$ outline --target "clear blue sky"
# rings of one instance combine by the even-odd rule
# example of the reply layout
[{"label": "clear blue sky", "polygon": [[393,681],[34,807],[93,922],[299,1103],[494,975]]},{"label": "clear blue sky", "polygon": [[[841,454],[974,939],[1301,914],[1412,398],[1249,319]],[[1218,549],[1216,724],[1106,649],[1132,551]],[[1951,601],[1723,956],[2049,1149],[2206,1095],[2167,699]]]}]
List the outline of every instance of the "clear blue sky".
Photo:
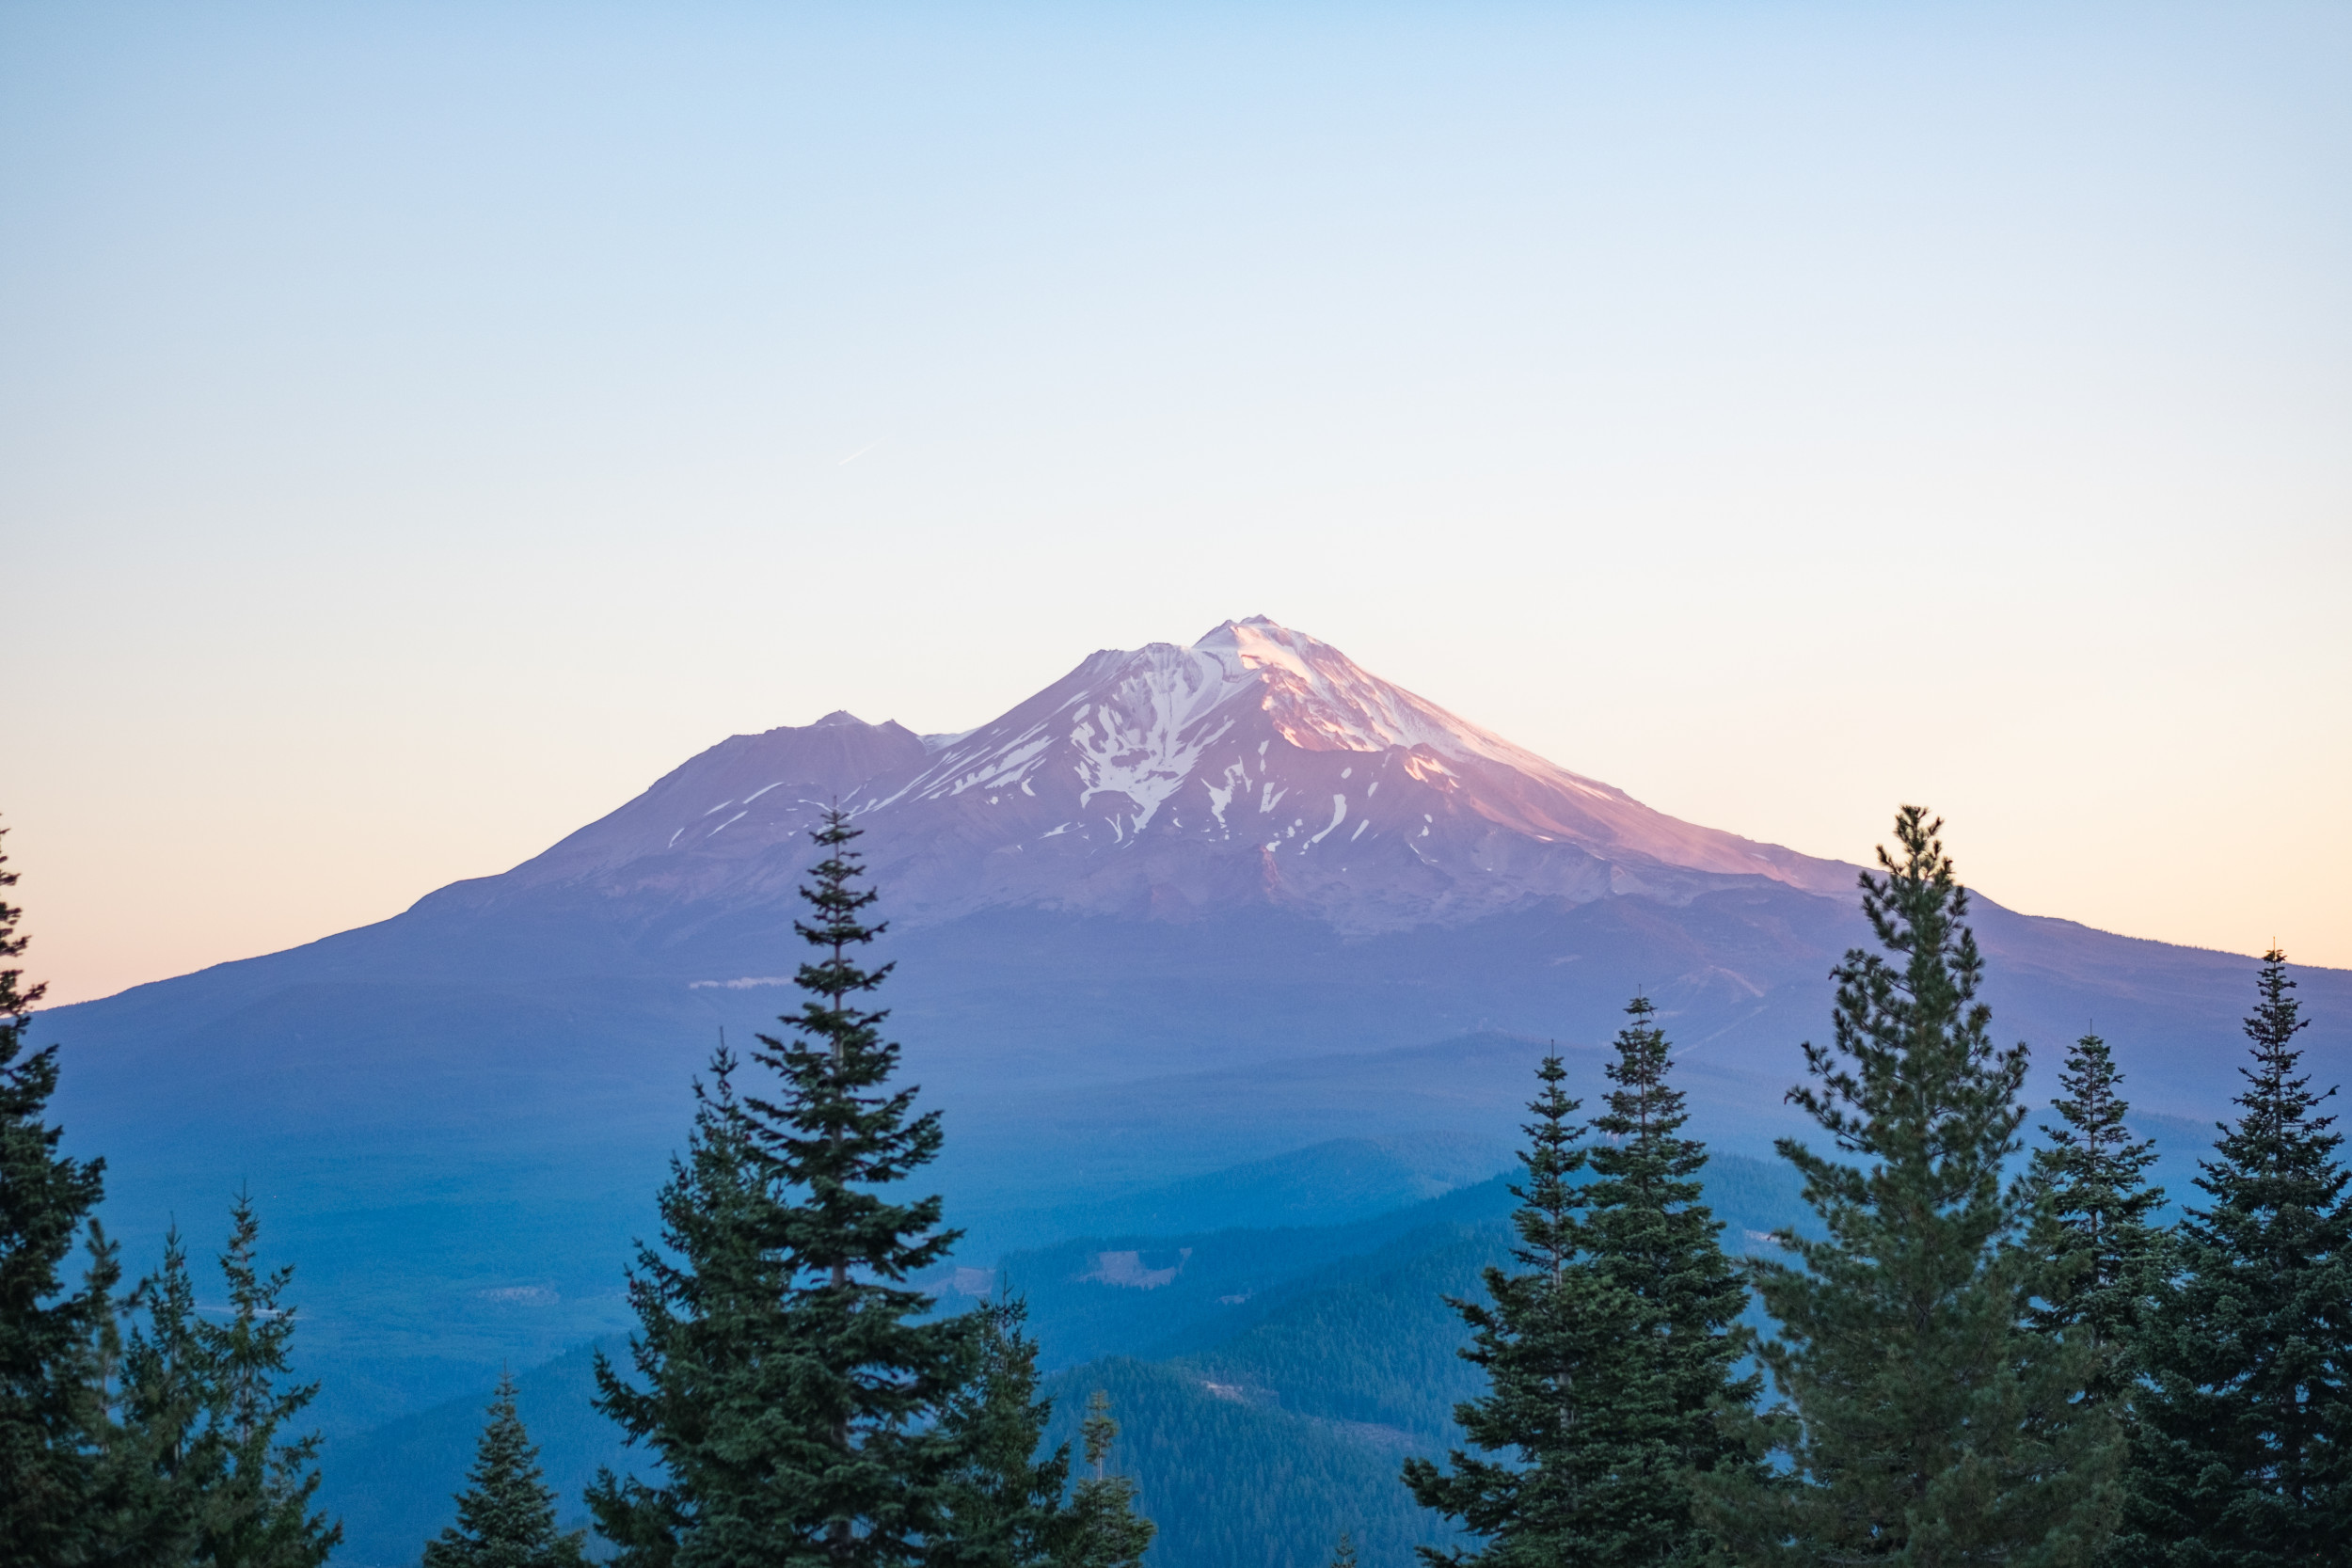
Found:
[{"label": "clear blue sky", "polygon": [[969,727],[1103,647],[1192,638],[1228,615],[1272,614],[1475,721],[1677,815],[1817,852],[1863,858],[1900,799],[1944,809],[1965,875],[2003,901],[2135,933],[2352,965],[2352,7],[2330,5],[157,5],[79,2],[0,8],[0,513],[8,697],[0,796],[41,972],[77,997],[388,915],[436,884],[518,861],[720,736],[846,708],[930,730]]}]

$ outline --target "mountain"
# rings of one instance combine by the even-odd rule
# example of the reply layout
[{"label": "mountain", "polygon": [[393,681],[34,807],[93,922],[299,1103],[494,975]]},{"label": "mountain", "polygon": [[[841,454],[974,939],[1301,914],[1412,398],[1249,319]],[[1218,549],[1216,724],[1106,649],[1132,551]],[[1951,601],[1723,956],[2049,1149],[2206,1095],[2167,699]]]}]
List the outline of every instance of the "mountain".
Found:
[{"label": "mountain", "polygon": [[[68,1053],[58,1110],[73,1148],[109,1157],[109,1217],[136,1268],[174,1213],[202,1248],[240,1181],[255,1194],[277,1253],[298,1263],[306,1353],[334,1365],[326,1419],[344,1431],[469,1392],[485,1368],[537,1361],[627,1324],[620,1273],[689,1116],[688,1084],[717,1041],[772,1027],[803,948],[790,930],[812,824],[833,801],[853,814],[892,927],[882,947],[899,967],[885,994],[911,1073],[947,1116],[948,1153],[937,1170],[973,1265],[1129,1202],[1181,1210],[1193,1227],[1246,1222],[1265,1197],[1183,1196],[1187,1180],[1343,1139],[1378,1144],[1382,1190],[1436,1191],[1512,1145],[1532,1063],[1553,1040],[1588,1077],[1635,990],[1653,996],[1681,1048],[1700,1129],[1725,1148],[1766,1157],[1774,1133],[1801,1130],[1780,1099],[1827,1015],[1829,967],[1864,936],[1850,867],[1675,820],[1434,706],[1304,634],[1256,618],[1220,626],[1191,645],[1100,652],[1011,711],[961,735],[928,736],[843,714],[723,741],[513,871],[441,888],[392,920],[45,1015]],[[2254,962],[2021,915],[1978,901],[1997,1026],[2051,1057],[2092,1018],[2115,1044],[2142,1110],[2208,1126],[2233,1093]],[[2314,1073],[2332,1083],[2352,1053],[2352,974],[2300,969]],[[1343,1180],[1327,1200],[1284,1188],[1283,1224],[1352,1219],[1364,1189]]]},{"label": "mountain", "polygon": [[1097,652],[1065,677],[990,723],[961,735],[923,737],[836,712],[809,726],[733,738],[690,761],[633,801],[502,877],[460,884],[437,895],[485,913],[545,889],[618,900],[653,921],[700,922],[737,909],[770,910],[796,885],[817,816],[836,801],[873,835],[866,847],[900,922],[916,927],[1005,907],[1179,921],[1251,904],[1302,912],[1349,936],[1464,922],[1556,900],[1575,904],[1629,893],[1670,901],[1760,877],[1803,891],[1843,895],[1852,869],[1676,820],[1525,751],[1365,672],[1329,645],[1261,618],[1222,624],[1192,645]]}]

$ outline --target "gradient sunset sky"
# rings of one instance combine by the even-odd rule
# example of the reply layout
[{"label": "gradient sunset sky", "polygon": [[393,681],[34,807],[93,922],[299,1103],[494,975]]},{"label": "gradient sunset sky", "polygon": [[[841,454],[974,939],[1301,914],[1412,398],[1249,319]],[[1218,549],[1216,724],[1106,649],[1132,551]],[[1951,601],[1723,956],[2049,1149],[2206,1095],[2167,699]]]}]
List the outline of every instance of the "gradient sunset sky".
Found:
[{"label": "gradient sunset sky", "polygon": [[751,5],[116,5],[80,0],[0,8],[0,805],[39,975],[66,1002],[389,916],[435,886],[522,860],[725,735],[850,710],[934,732],[980,723],[1102,647],[1191,640],[1222,619],[1264,612],[1476,721],[1674,815],[1820,854],[1864,860],[1902,800],[1940,809],[1965,879],[2009,906],[2148,937],[2352,967],[2352,8],[2340,4]]}]

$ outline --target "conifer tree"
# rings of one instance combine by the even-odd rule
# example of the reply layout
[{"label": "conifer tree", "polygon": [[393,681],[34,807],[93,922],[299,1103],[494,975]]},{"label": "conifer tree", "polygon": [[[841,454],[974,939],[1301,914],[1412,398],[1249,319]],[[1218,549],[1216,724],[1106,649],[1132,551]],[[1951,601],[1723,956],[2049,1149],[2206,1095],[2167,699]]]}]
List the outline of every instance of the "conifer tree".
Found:
[{"label": "conifer tree", "polygon": [[1358,1568],[1358,1553],[1350,1532],[1343,1530],[1336,1543],[1329,1568]]},{"label": "conifer tree", "polygon": [[661,1460],[660,1485],[601,1476],[590,1497],[599,1529],[631,1563],[887,1565],[915,1560],[940,1525],[958,1447],[943,1418],[968,1369],[970,1327],[961,1320],[923,1321],[931,1302],[907,1280],[945,1257],[956,1233],[939,1230],[940,1199],[896,1202],[886,1191],[934,1157],[941,1140],[937,1112],[912,1115],[915,1089],[888,1089],[899,1052],[878,1032],[886,1015],[865,1005],[891,967],[865,968],[857,951],[882,933],[861,917],[877,895],[865,887],[846,814],[834,810],[814,838],[825,854],[802,890],[812,916],[795,928],[818,953],[795,977],[805,998],[787,1040],[763,1035],[754,1059],[780,1081],[776,1100],[736,1094],[727,1054],[714,1061],[715,1090],[699,1096],[694,1136],[660,1198],[669,1256],[643,1247],[630,1290],[642,1328],[631,1344],[642,1390],[600,1361],[598,1405]]},{"label": "conifer tree", "polygon": [[257,1261],[258,1223],[248,1197],[234,1203],[230,1245],[221,1259],[229,1318],[215,1323],[199,1315],[184,1246],[175,1227],[167,1234],[162,1267],[140,1282],[123,1305],[134,1324],[117,1357],[101,1357],[119,1370],[110,1381],[115,1416],[98,1458],[99,1487],[87,1561],[127,1565],[201,1563],[215,1568],[316,1568],[341,1540],[342,1528],[310,1510],[321,1480],[313,1467],[319,1435],[284,1438],[283,1429],[310,1404],[318,1386],[292,1384],[289,1353],[295,1317],[279,1304],[293,1269],[263,1272]]},{"label": "conifer tree", "polygon": [[259,1223],[248,1196],[241,1192],[232,1205],[230,1243],[220,1259],[230,1314],[225,1323],[196,1320],[194,1331],[206,1404],[199,1471],[204,1486],[198,1512],[199,1560],[228,1568],[316,1568],[342,1540],[342,1527],[310,1510],[323,1478],[313,1466],[322,1438],[316,1433],[288,1437],[283,1431],[316,1398],[318,1384],[293,1384],[290,1354],[294,1311],[278,1304],[294,1272],[290,1265],[265,1272],[258,1259]]},{"label": "conifer tree", "polygon": [[560,1532],[557,1528],[555,1494],[544,1482],[544,1473],[516,1406],[516,1388],[511,1374],[502,1374],[490,1406],[467,1491],[456,1497],[457,1521],[423,1547],[422,1568],[585,1568],[584,1531]]},{"label": "conifer tree", "polygon": [[2061,1096],[2051,1102],[2063,1123],[2042,1128],[2048,1142],[2033,1155],[2033,1172],[2042,1190],[2042,1240],[2039,1245],[2053,1265],[2031,1320],[2043,1333],[2077,1332],[2099,1357],[2086,1397],[2113,1406],[2128,1426],[2133,1354],[2163,1273],[2166,1238],[2149,1221],[2167,1200],[2164,1189],[2147,1184],[2147,1173],[2156,1157],[2153,1140],[2135,1140],[2125,1122],[2129,1105],[2117,1091],[2122,1080],[2106,1041],[2093,1033],[2077,1039],[2060,1072]]},{"label": "conifer tree", "polygon": [[1746,1354],[1752,1336],[1738,1321],[1747,1303],[1746,1282],[1720,1249],[1721,1225],[1703,1203],[1699,1178],[1708,1159],[1703,1143],[1680,1135],[1687,1119],[1683,1094],[1667,1084],[1671,1047],[1647,999],[1636,997],[1607,1073],[1613,1084],[1587,1161],[1595,1178],[1585,1190],[1579,1268],[1595,1274],[1604,1288],[1595,1295],[1621,1314],[1602,1327],[1616,1343],[1584,1376],[1591,1414],[1570,1435],[1571,1463],[1585,1478],[1577,1532],[1561,1560],[1616,1565],[1693,1563],[1709,1550],[1692,1517],[1692,1476],[1747,1471],[1756,1463],[1743,1417],[1760,1391],[1760,1377],[1734,1378],[1731,1369]]},{"label": "conifer tree", "polygon": [[940,1539],[932,1544],[929,1560],[939,1568],[1030,1568],[1050,1562],[1064,1531],[1062,1501],[1072,1465],[1067,1444],[1040,1457],[1053,1402],[1037,1396],[1036,1343],[1024,1333],[1027,1307],[1020,1297],[982,1304],[973,1315],[978,1332],[977,1366],[971,1380],[959,1395],[948,1421],[961,1457],[946,1494],[946,1517]]},{"label": "conifer tree", "polygon": [[93,1218],[87,1227],[84,1288],[98,1304],[79,1356],[87,1379],[81,1389],[79,1424],[87,1466],[83,1518],[79,1528],[80,1562],[100,1563],[149,1560],[121,1547],[147,1539],[145,1503],[135,1474],[125,1469],[117,1457],[126,1434],[116,1419],[117,1396],[123,1377],[124,1347],[114,1294],[121,1276],[119,1247],[105,1235],[102,1223]]},{"label": "conifer tree", "polygon": [[1580,1516],[1582,1488],[1565,1457],[1577,1425],[1588,1414],[1579,1378],[1614,1350],[1601,1325],[1624,1312],[1624,1304],[1600,1299],[1608,1288],[1589,1271],[1576,1269],[1580,1194],[1573,1180],[1585,1163],[1581,1126],[1573,1120],[1581,1103],[1565,1094],[1562,1058],[1553,1053],[1538,1068],[1539,1092],[1530,1103],[1525,1183],[1511,1189],[1522,1205],[1514,1212],[1518,1274],[1489,1265],[1482,1275],[1491,1304],[1449,1298],[1472,1333],[1472,1343],[1458,1354],[1486,1371],[1490,1392],[1456,1407],[1455,1416],[1475,1452],[1453,1450],[1450,1475],[1424,1458],[1406,1461],[1402,1479],[1421,1505],[1460,1521],[1466,1532],[1486,1539],[1485,1549],[1446,1554],[1421,1548],[1427,1561],[1502,1567],[1555,1561],[1554,1543],[1571,1539]]},{"label": "conifer tree", "polygon": [[133,1327],[125,1347],[117,1395],[119,1415],[106,1462],[118,1504],[112,1535],[112,1560],[138,1563],[179,1563],[196,1560],[206,1498],[218,1491],[226,1460],[226,1447],[206,1433],[205,1418],[219,1403],[208,1367],[185,1248],[176,1227],[167,1231],[160,1269],[138,1283],[126,1305],[129,1314],[145,1313],[146,1322]]},{"label": "conifer tree", "polygon": [[[62,1131],[45,1119],[60,1074],[56,1046],[25,1053],[26,1037],[46,985],[23,983],[23,969],[10,962],[25,951],[29,939],[16,929],[23,911],[0,898],[0,1568],[67,1561],[87,1551],[103,1415],[94,1350],[111,1320],[110,1285],[93,1278],[71,1289],[61,1270],[103,1194],[103,1160],[76,1160],[58,1152]],[[0,891],[19,881],[0,852]]]},{"label": "conifer tree", "polygon": [[[1408,1465],[1407,1480],[1424,1502],[1469,1520],[1482,1508],[1492,1544],[1475,1560],[1613,1566],[1697,1562],[1709,1549],[1692,1516],[1692,1476],[1755,1464],[1743,1414],[1759,1383],[1731,1375],[1750,1338],[1737,1322],[1747,1301],[1744,1279],[1720,1250],[1720,1226],[1700,1199],[1705,1146],[1683,1136],[1684,1097],[1667,1084],[1671,1048],[1647,998],[1635,998],[1606,1072],[1613,1086],[1591,1129],[1601,1136],[1580,1154],[1569,1151],[1565,1118],[1576,1107],[1558,1091],[1558,1060],[1547,1061],[1530,1180],[1542,1187],[1551,1167],[1581,1157],[1595,1179],[1581,1190],[1549,1191],[1520,1225],[1545,1239],[1534,1282],[1544,1291],[1538,1314],[1506,1323],[1522,1343],[1513,1346],[1478,1318],[1482,1350],[1521,1383],[1511,1388],[1497,1375],[1494,1395],[1462,1422],[1488,1453],[1517,1449],[1518,1465],[1455,1457],[1456,1475],[1440,1478],[1426,1461]],[[1499,1308],[1526,1301],[1529,1276],[1488,1283]],[[1570,1218],[1559,1239],[1575,1255],[1555,1262],[1550,1227],[1552,1212]],[[1540,1344],[1555,1358],[1539,1365],[1519,1359],[1516,1352]],[[1573,1322],[1529,1332],[1547,1314],[1573,1314]]]},{"label": "conifer tree", "polygon": [[1887,1560],[1921,1565],[2076,1563],[2100,1548],[2111,1526],[2117,1440],[2107,1413],[2080,1402],[2095,1366],[2077,1336],[2035,1334],[2027,1318],[2044,1274],[2024,1234],[2038,1195],[2029,1177],[2005,1180],[2004,1162],[2019,1148],[2026,1048],[1996,1048],[1979,991],[1984,963],[1964,918],[1968,903],[1926,812],[1904,806],[1897,819],[1898,854],[1879,851],[1883,875],[1863,874],[1863,911],[1888,957],[1853,949],[1836,970],[1833,1047],[1804,1046],[1813,1082],[1790,1092],[1830,1136],[1836,1155],[1780,1140],[1826,1233],[1817,1241],[1785,1230],[1774,1241],[1795,1259],[1752,1264],[1764,1305],[1781,1327],[1759,1354],[1787,1405],[1762,1431],[1787,1458],[1787,1483],[1751,1476],[1701,1479],[1704,1518],[1740,1561],[1757,1564]]},{"label": "conifer tree", "polygon": [[658,1196],[664,1251],[641,1244],[628,1291],[641,1326],[630,1341],[632,1362],[649,1386],[640,1391],[596,1354],[597,1407],[624,1426],[628,1441],[651,1449],[665,1472],[660,1485],[602,1470],[587,1495],[598,1533],[617,1546],[622,1568],[668,1568],[700,1520],[703,1497],[736,1481],[714,1449],[714,1432],[739,1415],[714,1402],[721,1390],[728,1392],[755,1335],[771,1338],[789,1283],[788,1265],[766,1240],[776,1200],[755,1156],[731,1080],[739,1061],[723,1047],[712,1058],[712,1084],[694,1083],[695,1115],[685,1158],[672,1157],[670,1178]]},{"label": "conifer tree", "polygon": [[1058,1568],[1136,1568],[1157,1531],[1153,1522],[1137,1512],[1134,1481],[1107,1467],[1119,1428],[1109,1413],[1108,1392],[1099,1389],[1092,1394],[1081,1431],[1085,1460],[1090,1473],[1078,1481],[1070,1500],[1061,1543],[1053,1560]]},{"label": "conifer tree", "polygon": [[2265,955],[2256,1010],[2244,1023],[2252,1050],[2236,1123],[2227,1126],[2197,1181],[2210,1207],[2189,1210],[2174,1236],[2174,1280],[2162,1294],[2143,1351],[2148,1382],[2138,1400],[2143,1435],[2122,1546],[2149,1564],[2260,1566],[2352,1560],[2352,1215],[2333,1118],[2316,1113],[2334,1089],[2312,1093],[2294,1037],[2305,1026],[2280,951]]}]

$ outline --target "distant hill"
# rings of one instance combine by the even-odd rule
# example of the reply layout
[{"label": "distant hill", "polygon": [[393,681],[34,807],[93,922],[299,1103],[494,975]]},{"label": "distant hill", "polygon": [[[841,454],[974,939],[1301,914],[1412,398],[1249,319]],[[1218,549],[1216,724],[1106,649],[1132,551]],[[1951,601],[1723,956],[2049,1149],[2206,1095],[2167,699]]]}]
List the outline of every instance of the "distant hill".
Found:
[{"label": "distant hill", "polygon": [[[1161,1530],[1151,1560],[1164,1568],[1321,1568],[1340,1529],[1353,1534],[1367,1568],[1409,1568],[1414,1545],[1447,1544],[1444,1524],[1417,1508],[1396,1479],[1406,1454],[1440,1454],[1460,1439],[1451,1411],[1481,1391],[1479,1374],[1454,1354],[1466,1336],[1446,1297],[1480,1297],[1485,1265],[1510,1265],[1509,1178],[1499,1177],[1339,1224],[1228,1228],[1119,1228],[1082,1234],[1007,1257],[1001,1280],[965,1280],[974,1290],[1009,1287],[1025,1298],[1057,1413],[1049,1440],[1073,1442],[1089,1394],[1105,1388],[1123,1430],[1118,1456]],[[488,1384],[466,1396],[329,1445],[324,1502],[345,1519],[349,1568],[403,1568],[444,1522],[480,1429]],[[596,1466],[643,1464],[592,1411],[591,1351],[585,1347],[521,1375],[519,1402],[553,1484],[572,1510]],[[1757,1250],[1775,1227],[1809,1227],[1794,1173],[1782,1163],[1719,1156],[1707,1171],[1707,1193],[1735,1250]],[[1248,1196],[1360,1164],[1363,1149],[1327,1147],[1197,1178],[1185,1190]],[[626,1367],[620,1340],[602,1347]]]}]

